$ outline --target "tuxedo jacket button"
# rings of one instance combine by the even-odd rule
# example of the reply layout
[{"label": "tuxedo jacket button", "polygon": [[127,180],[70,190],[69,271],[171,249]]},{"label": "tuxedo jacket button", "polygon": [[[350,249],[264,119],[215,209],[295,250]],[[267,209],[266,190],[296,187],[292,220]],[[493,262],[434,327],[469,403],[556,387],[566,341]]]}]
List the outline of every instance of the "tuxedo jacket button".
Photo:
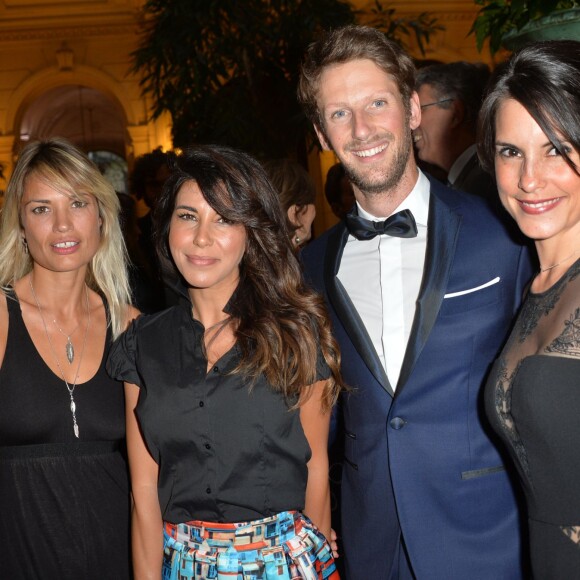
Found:
[{"label": "tuxedo jacket button", "polygon": [[391,419],[390,424],[391,428],[398,430],[402,429],[406,424],[406,421],[400,417],[393,417],[395,418]]}]

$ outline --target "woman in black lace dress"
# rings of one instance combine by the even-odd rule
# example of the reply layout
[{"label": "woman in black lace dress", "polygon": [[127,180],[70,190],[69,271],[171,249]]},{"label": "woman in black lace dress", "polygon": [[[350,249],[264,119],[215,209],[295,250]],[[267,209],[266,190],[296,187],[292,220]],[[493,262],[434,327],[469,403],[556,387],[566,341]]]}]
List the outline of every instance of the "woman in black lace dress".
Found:
[{"label": "woman in black lace dress", "polygon": [[510,338],[491,373],[486,390],[486,407],[493,426],[505,443],[516,464],[526,496],[533,575],[538,580],[571,580],[580,578],[580,388],[580,41],[552,41],[529,46],[513,56],[484,103],[480,119],[481,127],[480,155],[489,168],[494,168],[501,201],[523,232],[535,242],[539,261],[539,270],[532,283]]}]

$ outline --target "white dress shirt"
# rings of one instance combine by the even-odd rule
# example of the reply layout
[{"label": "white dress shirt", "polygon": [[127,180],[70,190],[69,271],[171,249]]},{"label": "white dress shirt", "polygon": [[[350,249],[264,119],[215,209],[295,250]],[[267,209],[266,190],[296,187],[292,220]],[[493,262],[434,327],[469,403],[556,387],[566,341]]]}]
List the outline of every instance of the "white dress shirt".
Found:
[{"label": "white dress shirt", "polygon": [[[416,304],[422,279],[425,258],[430,190],[430,182],[420,170],[418,180],[409,195],[392,213],[407,209],[413,213],[419,234],[414,238],[399,238],[384,234],[369,240],[358,240],[349,234],[337,276],[348,294],[363,322],[384,368],[392,388],[396,388],[415,313]],[[372,216],[357,203],[359,216],[374,221],[384,221],[388,216]]]}]

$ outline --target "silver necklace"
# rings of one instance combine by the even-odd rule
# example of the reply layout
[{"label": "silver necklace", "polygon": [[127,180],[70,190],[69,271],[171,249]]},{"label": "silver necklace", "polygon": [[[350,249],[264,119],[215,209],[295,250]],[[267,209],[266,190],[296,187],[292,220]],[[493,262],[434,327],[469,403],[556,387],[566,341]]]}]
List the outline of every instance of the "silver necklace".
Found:
[{"label": "silver necklace", "polygon": [[51,351],[61,375],[69,393],[70,399],[70,406],[73,422],[73,428],[75,436],[79,439],[79,429],[76,416],[76,404],[74,400],[74,391],[76,387],[80,369],[85,350],[86,343],[91,320],[90,310],[88,296],[88,289],[85,283],[85,295],[88,318],[81,352],[72,388],[69,384],[66,379],[58,358],[54,349],[41,308],[32,284],[32,276],[30,276],[29,281],[30,288],[39,312]]},{"label": "silver necklace", "polygon": [[542,273],[550,270],[566,262],[576,255],[578,250],[575,250],[572,254],[565,258],[559,261],[559,262],[548,267],[542,268],[540,265],[540,272]]},{"label": "silver necklace", "polygon": [[74,360],[74,347],[72,342],[71,337],[78,328],[80,323],[76,326],[74,330],[69,334],[65,333],[60,327],[55,319],[52,320],[58,330],[62,335],[66,337],[67,341],[65,346],[66,356],[69,364],[72,364]]}]

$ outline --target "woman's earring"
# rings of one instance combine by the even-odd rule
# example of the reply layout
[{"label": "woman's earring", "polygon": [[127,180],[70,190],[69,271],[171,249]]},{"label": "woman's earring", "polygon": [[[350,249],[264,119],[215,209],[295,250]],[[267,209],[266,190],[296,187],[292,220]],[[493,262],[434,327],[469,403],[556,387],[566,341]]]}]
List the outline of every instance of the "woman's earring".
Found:
[{"label": "woman's earring", "polygon": [[301,238],[299,236],[295,236],[295,239],[294,240],[296,245],[298,246],[301,242]]},{"label": "woman's earring", "polygon": [[26,238],[22,238],[22,242],[24,249],[25,254],[28,254],[29,252],[28,246]]}]

